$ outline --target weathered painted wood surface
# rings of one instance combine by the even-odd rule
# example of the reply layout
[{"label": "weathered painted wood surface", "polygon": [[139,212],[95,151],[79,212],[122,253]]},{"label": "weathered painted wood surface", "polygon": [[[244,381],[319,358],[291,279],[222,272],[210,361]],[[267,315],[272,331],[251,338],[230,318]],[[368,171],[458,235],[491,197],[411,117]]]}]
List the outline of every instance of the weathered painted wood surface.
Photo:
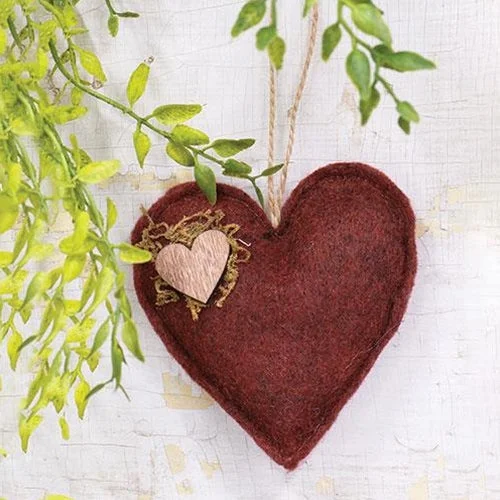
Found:
[{"label": "weathered painted wood surface", "polygon": [[[419,273],[406,320],[336,424],[299,469],[289,475],[271,461],[218,406],[188,380],[157,339],[139,307],[134,306],[148,363],[144,365],[131,361],[123,380],[133,398],[130,404],[120,395],[108,391],[91,402],[85,422],[70,414],[71,442],[59,440],[56,418],[50,416],[41,431],[34,434],[29,455],[20,453],[16,428],[20,394],[25,392],[28,376],[11,375],[3,355],[0,363],[4,389],[0,393],[0,444],[12,453],[0,461],[0,496],[13,500],[38,500],[48,492],[65,494],[78,500],[253,499],[476,500],[500,498],[500,112],[500,13],[497,2],[482,0],[449,0],[445,2],[381,0],[398,47],[415,49],[438,60],[439,72],[393,76],[399,93],[419,107],[423,120],[408,139],[397,128],[392,102],[385,99],[366,129],[360,127],[354,91],[343,71],[346,42],[328,65],[315,61],[299,119],[298,137],[288,187],[316,168],[336,159],[365,161],[385,171],[411,198],[419,219]],[[110,80],[103,91],[123,99],[128,75],[141,60],[154,55],[151,85],[138,110],[147,114],[156,105],[175,102],[199,102],[207,106],[194,124],[216,136],[256,137],[258,146],[244,159],[262,168],[265,164],[267,62],[254,48],[252,34],[230,42],[228,33],[242,1],[208,0],[122,0],[119,7],[142,11],[142,18],[122,23],[118,39],[107,37],[105,8],[101,0],[80,2],[94,33],[99,29],[103,35],[84,42],[103,56]],[[164,155],[164,144],[157,142],[143,172],[136,168],[131,138],[135,126],[119,113],[90,104],[91,110],[85,123],[86,147],[97,157],[119,157],[125,167],[113,182],[95,189],[103,207],[111,194],[119,205],[120,223],[113,236],[126,240],[142,205],[149,205],[171,185],[191,177],[192,170],[176,168]],[[280,77],[280,134],[285,134],[286,114],[298,77],[299,65],[296,57],[290,57]],[[306,30],[297,9],[289,8],[283,19],[290,55],[301,56]],[[335,2],[322,2],[321,26],[335,20]],[[70,221],[60,220],[53,231],[64,231]]]}]

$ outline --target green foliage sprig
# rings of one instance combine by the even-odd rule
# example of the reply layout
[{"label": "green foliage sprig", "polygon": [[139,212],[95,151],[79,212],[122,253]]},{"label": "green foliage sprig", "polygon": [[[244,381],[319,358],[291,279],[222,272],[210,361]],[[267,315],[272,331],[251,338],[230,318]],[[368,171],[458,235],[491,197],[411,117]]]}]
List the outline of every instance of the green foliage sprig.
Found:
[{"label": "green foliage sprig", "polygon": [[[100,211],[93,196],[91,185],[110,179],[121,167],[117,160],[94,160],[73,133],[67,141],[62,129],[66,123],[77,121],[87,113],[84,99],[93,98],[117,109],[137,123],[132,139],[140,166],[144,164],[152,143],[149,133],[154,133],[165,141],[167,154],[179,164],[193,168],[196,181],[212,204],[216,201],[215,174],[209,165],[221,167],[223,175],[248,179],[255,188],[260,202],[265,203],[256,182],[259,178],[271,174],[270,168],[256,176],[250,166],[233,157],[255,144],[253,139],[219,139],[211,142],[206,133],[184,124],[202,111],[200,104],[165,104],[157,107],[147,116],[141,116],[132,109],[146,90],[150,69],[148,62],[141,63],[130,77],[126,90],[127,104],[113,100],[100,91],[107,78],[98,56],[82,46],[79,37],[88,31],[80,24],[75,6],[79,0],[1,0],[0,14],[0,233],[2,237],[0,291],[0,343],[5,343],[12,370],[16,368],[20,356],[30,351],[33,378],[23,402],[19,426],[22,448],[26,451],[31,434],[42,423],[44,410],[50,405],[59,413],[62,438],[69,439],[69,428],[65,415],[73,398],[79,417],[83,418],[89,398],[110,384],[126,393],[122,385],[122,372],[128,353],[140,360],[144,360],[125,287],[125,276],[118,263],[146,263],[152,255],[126,243],[114,244],[109,233],[117,221],[118,213],[112,200],[108,199],[105,214]],[[110,351],[112,369],[108,379],[92,387],[90,373],[97,368],[104,348]],[[134,12],[117,12],[109,0],[104,0],[109,13],[108,26],[111,36],[117,36],[120,18],[138,17]],[[49,231],[65,214],[72,219],[73,231],[55,242]],[[35,272],[36,262],[44,261],[46,270]]]},{"label": "green foliage sprig", "polygon": [[[408,51],[394,51],[390,29],[385,22],[382,11],[370,0],[337,0],[337,21],[324,30],[322,38],[322,59],[327,62],[340,42],[345,33],[350,40],[352,49],[346,60],[346,72],[358,91],[360,99],[359,104],[362,125],[365,125],[380,102],[380,89],[385,90],[395,103],[398,116],[398,125],[406,134],[410,133],[411,123],[419,123],[420,117],[412,104],[398,98],[392,86],[380,72],[385,69],[401,72],[434,69],[436,64],[416,53]],[[245,31],[259,25],[264,19],[269,7],[270,15],[270,24],[259,29],[256,34],[256,45],[259,50],[267,50],[271,61],[276,69],[281,69],[286,51],[286,42],[278,35],[277,14],[277,0],[251,0],[244,4],[232,29],[232,36],[236,37]],[[304,0],[303,17],[307,16],[318,0]],[[380,43],[372,45],[363,39],[362,35],[377,39]],[[344,17],[347,10],[350,14],[352,24]]]}]

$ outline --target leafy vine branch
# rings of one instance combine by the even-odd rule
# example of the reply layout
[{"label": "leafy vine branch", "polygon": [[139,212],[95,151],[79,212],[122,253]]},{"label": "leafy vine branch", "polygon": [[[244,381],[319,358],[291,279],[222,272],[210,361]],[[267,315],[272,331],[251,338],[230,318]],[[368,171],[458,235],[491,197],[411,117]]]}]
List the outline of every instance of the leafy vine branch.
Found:
[{"label": "leafy vine branch", "polygon": [[[406,51],[395,52],[392,47],[392,38],[390,30],[384,20],[382,11],[370,0],[337,0],[337,21],[324,30],[322,41],[322,56],[324,61],[328,61],[340,42],[345,31],[350,40],[352,48],[346,60],[346,70],[349,77],[359,92],[359,107],[362,125],[365,125],[380,102],[381,96],[376,86],[381,86],[394,101],[398,115],[398,124],[406,134],[410,133],[411,123],[419,123],[420,117],[412,104],[398,98],[391,84],[381,74],[381,70],[386,69],[401,72],[415,71],[435,68],[435,63],[414,52]],[[251,0],[244,4],[232,29],[232,36],[238,36],[245,31],[258,25],[263,21],[269,8],[270,24],[259,29],[256,34],[256,45],[259,50],[266,50],[273,65],[278,69],[282,67],[286,50],[286,42],[278,33],[277,0]],[[377,39],[381,43],[372,45],[363,39],[348,22],[344,14],[347,8],[350,12],[353,25],[362,35]],[[304,0],[303,16],[306,17],[318,0]]]}]

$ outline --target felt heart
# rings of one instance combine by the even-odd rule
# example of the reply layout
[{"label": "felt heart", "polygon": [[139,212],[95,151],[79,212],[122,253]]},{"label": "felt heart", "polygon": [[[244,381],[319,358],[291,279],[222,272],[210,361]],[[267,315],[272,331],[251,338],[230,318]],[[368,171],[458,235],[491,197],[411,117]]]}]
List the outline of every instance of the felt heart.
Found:
[{"label": "felt heart", "polygon": [[[281,224],[275,230],[260,207],[241,190],[219,184],[217,207],[226,214],[225,222],[239,224],[238,237],[250,244],[251,258],[247,264],[240,266],[237,285],[222,308],[212,307],[203,310],[198,321],[194,321],[182,301],[155,307],[156,291],[151,284],[156,272],[152,262],[134,266],[134,281],[139,300],[154,328],[168,349],[192,378],[204,388],[253,438],[275,461],[289,469],[295,468],[332,424],[339,412],[358,387],[401,322],[413,284],[416,270],[415,218],[407,197],[384,175],[365,164],[332,164],[316,171],[299,184],[283,207]],[[155,222],[176,223],[184,217],[211,208],[204,196],[193,182],[170,189],[148,212]],[[134,230],[131,241],[138,242],[148,221],[142,216]]]},{"label": "felt heart", "polygon": [[155,266],[160,277],[175,289],[203,303],[207,302],[216,286],[225,268],[229,253],[230,247],[225,234],[217,230],[208,230],[196,238],[190,249],[181,244],[172,244],[163,248],[156,257]]}]

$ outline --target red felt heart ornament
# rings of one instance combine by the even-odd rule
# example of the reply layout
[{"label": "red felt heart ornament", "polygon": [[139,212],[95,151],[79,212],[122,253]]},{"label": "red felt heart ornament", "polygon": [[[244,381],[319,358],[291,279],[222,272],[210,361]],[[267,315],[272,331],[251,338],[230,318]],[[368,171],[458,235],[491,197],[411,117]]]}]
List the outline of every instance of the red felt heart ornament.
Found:
[{"label": "red felt heart ornament", "polygon": [[[219,184],[217,207],[226,214],[224,223],[237,223],[241,228],[236,236],[250,245],[251,260],[240,267],[237,285],[222,307],[207,307],[196,322],[182,302],[156,306],[156,292],[151,282],[156,274],[153,262],[134,266],[134,281],[139,300],[154,328],[168,349],[192,378],[210,394],[252,437],[269,456],[288,469],[293,469],[311,450],[332,424],[339,412],[358,387],[401,322],[413,284],[416,270],[415,219],[408,199],[386,176],[371,167],[356,163],[338,163],[317,170],[298,185],[284,206],[280,225],[275,230],[260,207],[240,189]],[[184,217],[211,208],[204,196],[193,182],[170,189],[148,212],[153,221],[175,224]],[[148,221],[142,216],[133,231],[132,242],[137,244]]]}]

